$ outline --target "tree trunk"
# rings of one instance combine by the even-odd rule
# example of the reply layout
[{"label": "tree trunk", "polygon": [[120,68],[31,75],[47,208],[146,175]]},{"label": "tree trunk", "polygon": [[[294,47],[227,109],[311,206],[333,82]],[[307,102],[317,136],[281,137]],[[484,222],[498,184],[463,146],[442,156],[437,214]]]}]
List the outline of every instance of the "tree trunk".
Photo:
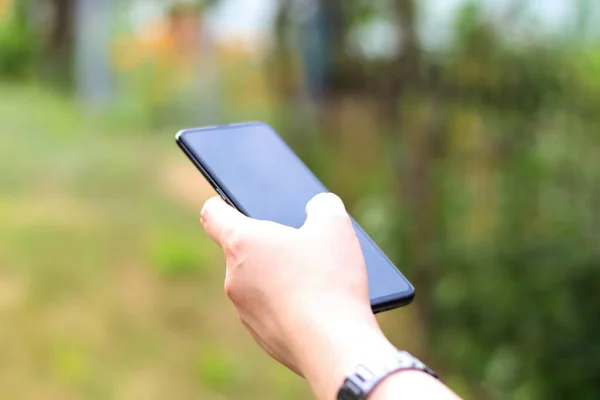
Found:
[{"label": "tree trunk", "polygon": [[279,5],[274,25],[275,47],[273,52],[271,65],[272,77],[269,81],[273,82],[273,86],[276,96],[282,98],[286,101],[292,98],[294,93],[293,84],[293,77],[292,58],[288,43],[289,39],[287,29],[288,27],[292,1],[290,0],[282,0]]},{"label": "tree trunk", "polygon": [[47,45],[45,54],[48,60],[51,77],[58,79],[59,83],[67,86],[71,85],[73,76],[72,59],[74,44],[74,28],[76,0],[52,0],[51,14],[51,27],[50,36]]},{"label": "tree trunk", "polygon": [[395,0],[395,16],[397,21],[399,40],[401,44],[401,48],[396,58],[389,67],[387,73],[387,78],[383,82],[383,94],[380,98],[384,120],[387,122],[389,131],[396,131],[400,121],[399,105],[406,94],[410,89],[418,84],[421,79],[420,75],[422,54],[417,32],[417,5],[415,0]]},{"label": "tree trunk", "polygon": [[75,48],[73,52],[73,81],[80,100],[90,110],[104,108],[110,103],[112,82],[110,60],[110,30],[111,0],[78,0],[78,5],[76,11],[75,23],[76,39],[74,44]]},{"label": "tree trunk", "polygon": [[441,204],[443,192],[435,170],[445,156],[446,148],[444,137],[443,104],[441,99],[427,99],[411,99],[411,109],[403,118],[403,133],[397,153],[402,153],[401,162],[397,163],[396,178],[398,182],[398,202],[403,210],[398,225],[405,227],[404,246],[404,254],[400,254],[399,258],[405,261],[416,290],[416,297],[414,305],[417,311],[416,315],[420,333],[421,351],[425,352],[429,347],[432,311],[431,292],[435,279],[435,259],[432,253],[433,245],[439,238]]},{"label": "tree trunk", "polygon": [[415,89],[421,85],[422,52],[417,33],[417,0],[395,0],[395,12],[399,30],[401,48],[397,57],[391,64],[380,101],[382,114],[397,153],[403,153],[402,161],[397,164],[398,201],[405,210],[404,214],[408,221],[408,235],[406,239],[408,255],[412,277],[417,293],[415,304],[420,322],[423,343],[427,344],[429,337],[429,324],[431,312],[431,290],[434,279],[434,261],[431,254],[432,244],[436,239],[439,222],[438,213],[440,197],[440,187],[435,175],[435,167],[444,153],[443,130],[441,122],[443,105],[441,99],[431,98],[426,94],[414,99]]}]

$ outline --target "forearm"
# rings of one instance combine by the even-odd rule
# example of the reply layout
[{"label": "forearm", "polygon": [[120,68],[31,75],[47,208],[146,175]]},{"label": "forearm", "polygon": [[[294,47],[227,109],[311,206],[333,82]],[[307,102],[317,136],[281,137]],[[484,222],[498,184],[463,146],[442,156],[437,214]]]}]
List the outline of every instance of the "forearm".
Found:
[{"label": "forearm", "polygon": [[[375,322],[368,321],[359,325],[341,316],[328,326],[323,322],[318,322],[313,326],[305,327],[298,341],[299,362],[303,373],[319,400],[336,400],[337,393],[346,376],[358,365],[389,365],[395,361],[396,350],[379,329]],[[368,400],[408,399],[459,399],[456,395],[438,380],[423,372],[417,371],[401,371],[389,377],[379,384]]]},{"label": "forearm", "polygon": [[447,400],[455,400],[460,398],[437,379],[424,372],[418,371],[401,371],[391,376],[378,385],[368,400],[386,400],[402,398],[408,400],[432,399]]}]

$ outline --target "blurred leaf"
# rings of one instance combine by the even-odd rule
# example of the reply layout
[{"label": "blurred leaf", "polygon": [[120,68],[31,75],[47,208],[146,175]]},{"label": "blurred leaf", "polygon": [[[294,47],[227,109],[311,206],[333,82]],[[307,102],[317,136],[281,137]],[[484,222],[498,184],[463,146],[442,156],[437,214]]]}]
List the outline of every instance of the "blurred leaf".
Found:
[{"label": "blurred leaf", "polygon": [[83,349],[72,343],[63,343],[53,347],[51,354],[51,361],[53,372],[62,380],[73,385],[79,385],[85,382],[90,376],[92,367],[88,356]]},{"label": "blurred leaf", "polygon": [[16,15],[12,15],[7,18],[0,18],[0,77],[9,78],[22,78],[26,77],[32,72],[35,50],[35,41],[25,22],[17,18]]},{"label": "blurred leaf", "polygon": [[498,390],[499,396],[497,397],[502,397],[502,393],[506,393],[510,387],[514,384],[515,380],[519,375],[519,358],[511,348],[501,347],[495,351],[487,366],[486,375],[487,384],[494,390]]},{"label": "blurred leaf", "polygon": [[201,247],[191,236],[183,234],[180,232],[161,232],[151,247],[153,265],[162,273],[166,275],[184,275],[193,271],[201,270],[206,267],[206,262],[205,257],[202,257],[201,251]]},{"label": "blurred leaf", "polygon": [[207,387],[220,392],[230,392],[238,389],[243,385],[243,381],[240,370],[235,361],[228,356],[226,352],[222,350],[218,345],[211,347],[207,347],[198,355],[197,366],[197,376]]}]

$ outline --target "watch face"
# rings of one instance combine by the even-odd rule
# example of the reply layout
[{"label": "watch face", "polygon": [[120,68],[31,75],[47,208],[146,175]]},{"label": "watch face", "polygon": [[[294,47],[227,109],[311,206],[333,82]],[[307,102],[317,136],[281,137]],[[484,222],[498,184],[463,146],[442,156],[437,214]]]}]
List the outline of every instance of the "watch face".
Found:
[{"label": "watch face", "polygon": [[363,400],[363,391],[351,381],[348,379],[346,379],[343,385],[338,394],[337,400]]}]

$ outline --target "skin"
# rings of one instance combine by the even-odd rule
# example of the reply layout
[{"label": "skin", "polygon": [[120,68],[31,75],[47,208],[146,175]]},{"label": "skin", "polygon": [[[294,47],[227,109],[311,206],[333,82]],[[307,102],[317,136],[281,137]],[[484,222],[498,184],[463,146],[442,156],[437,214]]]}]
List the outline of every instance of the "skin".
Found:
[{"label": "skin", "polygon": [[[201,222],[208,234],[224,251],[226,262],[225,292],[234,304],[242,323],[261,347],[276,360],[307,379],[318,399],[334,400],[345,377],[359,364],[378,366],[391,364],[396,350],[382,332],[370,308],[366,267],[359,243],[342,201],[336,195],[325,193],[314,197],[306,206],[307,220],[299,230],[267,221],[254,220],[243,215],[217,197],[208,200],[201,212]],[[454,399],[459,398],[439,381],[420,371],[403,371],[390,376],[376,388],[368,400],[399,399]]]}]

